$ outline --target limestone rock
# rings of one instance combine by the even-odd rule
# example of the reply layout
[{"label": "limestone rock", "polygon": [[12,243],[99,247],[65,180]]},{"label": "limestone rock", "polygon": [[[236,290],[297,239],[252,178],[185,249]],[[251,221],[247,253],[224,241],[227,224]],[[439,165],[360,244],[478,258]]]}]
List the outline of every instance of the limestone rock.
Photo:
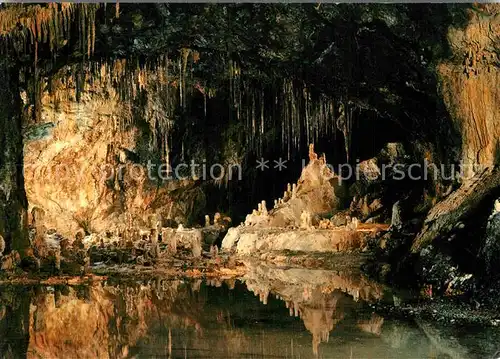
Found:
[{"label": "limestone rock", "polygon": [[324,156],[318,157],[314,152],[313,146],[310,149],[310,163],[303,169],[297,184],[288,184],[282,200],[277,201],[275,207],[268,212],[264,202],[259,204],[259,210],[247,216],[244,224],[248,226],[269,227],[300,227],[302,222],[302,214],[305,210],[310,213],[312,219],[316,216],[323,216],[334,213],[342,206],[344,194],[343,188],[338,178],[332,170],[328,167]]},{"label": "limestone rock", "polygon": [[487,225],[485,238],[484,245],[480,252],[480,257],[484,258],[485,269],[490,275],[499,273],[500,271],[499,258],[500,260],[500,212],[491,215],[488,221]]},{"label": "limestone rock", "polygon": [[229,228],[227,233],[222,242],[221,249],[224,251],[229,251],[236,247],[236,244],[239,238],[239,232],[240,234],[239,228],[241,227],[232,227],[234,228]]},{"label": "limestone rock", "polygon": [[170,254],[176,254],[180,248],[184,249],[189,250],[193,257],[200,257],[202,252],[202,247],[203,235],[201,229],[185,229],[181,227],[176,230],[169,228],[162,228],[162,239],[167,245],[168,250]]},{"label": "limestone rock", "polygon": [[20,264],[21,260],[21,258],[19,254],[15,249],[8,254],[0,258],[1,264],[1,270],[6,271],[10,271]]},{"label": "limestone rock", "polygon": [[339,212],[332,216],[332,217],[330,220],[330,221],[334,227],[346,226],[348,222],[348,220],[345,212]]},{"label": "limestone rock", "polygon": [[[80,102],[74,99],[74,85],[58,86],[57,97],[44,91],[41,97],[41,113],[39,126],[52,125],[52,135],[44,138],[33,137],[24,142],[24,169],[26,193],[30,205],[44,212],[44,221],[35,218],[36,225],[43,222],[47,228],[54,227],[65,237],[72,237],[79,228],[88,232],[102,232],[117,228],[122,230],[134,226],[154,227],[150,220],[160,215],[162,226],[166,226],[166,221],[173,218],[185,223],[188,216],[203,209],[204,194],[200,191],[189,191],[196,184],[193,179],[180,180],[174,179],[162,183],[149,178],[147,168],[131,160],[138,155],[131,150],[137,147],[137,140],[141,130],[133,126],[127,128],[118,126],[116,119],[122,117],[129,105],[121,100],[115,88],[109,83],[96,82],[87,85]],[[153,111],[148,104],[144,110]],[[155,80],[150,87],[158,87]],[[160,94],[151,92],[154,98]]]},{"label": "limestone rock", "polygon": [[4,239],[3,236],[0,235],[0,258],[2,257],[6,247],[6,244]]},{"label": "limestone rock", "polygon": [[337,229],[325,231],[321,229],[299,230],[276,228],[259,228],[240,226],[229,230],[222,243],[222,251],[227,252],[236,251],[236,253],[243,255],[254,255],[259,252],[288,250],[293,251],[316,252],[333,252],[359,250],[365,247],[368,239],[375,235],[375,231],[351,231],[343,229]]},{"label": "limestone rock", "polygon": [[402,226],[401,211],[400,201],[396,201],[398,202],[395,202],[392,208],[391,228],[392,230],[397,231],[401,230]]}]

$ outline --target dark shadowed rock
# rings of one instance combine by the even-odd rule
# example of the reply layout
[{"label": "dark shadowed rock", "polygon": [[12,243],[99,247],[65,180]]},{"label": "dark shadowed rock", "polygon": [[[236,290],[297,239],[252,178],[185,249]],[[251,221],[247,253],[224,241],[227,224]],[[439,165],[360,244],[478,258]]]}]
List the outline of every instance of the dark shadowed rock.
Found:
[{"label": "dark shadowed rock", "polygon": [[500,259],[500,212],[496,212],[490,216],[487,225],[484,245],[479,255],[484,259],[485,268],[488,274],[498,274],[500,267],[498,260]]}]

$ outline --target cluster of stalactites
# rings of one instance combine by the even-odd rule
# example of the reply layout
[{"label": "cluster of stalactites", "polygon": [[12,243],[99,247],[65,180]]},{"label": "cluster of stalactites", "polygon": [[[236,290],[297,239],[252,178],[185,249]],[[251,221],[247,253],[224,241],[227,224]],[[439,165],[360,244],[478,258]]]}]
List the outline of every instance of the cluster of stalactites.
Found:
[{"label": "cluster of stalactites", "polygon": [[[162,156],[169,164],[171,136],[176,109],[180,107],[189,107],[189,100],[196,90],[207,99],[215,95],[212,91],[192,77],[192,72],[187,68],[199,59],[199,54],[195,51],[183,49],[176,58],[165,55],[141,64],[137,59],[124,59],[93,61],[82,64],[69,65],[66,70],[61,71],[61,76],[52,76],[46,79],[40,79],[41,82],[50,81],[50,91],[54,101],[60,102],[69,100],[68,95],[80,101],[80,94],[87,92],[94,92],[98,89],[112,90],[123,104],[125,109],[128,107],[130,113],[119,116],[116,126],[123,129],[130,125],[133,117],[132,110],[138,107],[132,105],[144,90],[147,94],[146,101],[141,109],[141,118],[149,124],[151,136],[150,143],[151,148],[159,148],[162,152]],[[34,94],[33,98],[41,98],[42,94]],[[41,90],[47,86],[38,86],[35,90]],[[35,103],[35,107],[42,105]]]},{"label": "cluster of stalactites", "polygon": [[[282,147],[289,159],[293,151],[298,150],[312,142],[316,142],[322,136],[335,136],[336,130],[336,103],[333,99],[323,94],[315,94],[306,84],[286,78],[279,80],[273,85],[263,86],[254,82],[242,75],[242,69],[231,60],[230,65],[230,102],[233,107],[238,121],[242,121],[245,125],[246,140],[248,147],[258,155],[262,154],[263,148],[269,140],[273,142],[280,138]],[[267,136],[270,130],[274,130],[275,134],[271,139]]]},{"label": "cluster of stalactites", "polygon": [[[220,76],[229,80],[229,104],[238,121],[244,124],[248,150],[261,155],[265,146],[280,137],[283,152],[285,151],[290,159],[292,153],[324,136],[334,136],[338,129],[344,134],[347,150],[349,154],[351,121],[347,113],[338,121],[336,103],[333,99],[323,94],[315,93],[306,83],[288,78],[275,79],[274,83],[266,85],[251,78],[237,61],[228,60],[227,73]],[[173,123],[173,115],[175,108],[179,107],[184,111],[189,111],[190,97],[196,92],[202,93],[205,103],[205,116],[207,99],[216,95],[215,90],[208,87],[204,81],[193,77],[192,66],[199,61],[200,55],[197,51],[187,48],[181,48],[171,59],[166,55],[160,56],[147,64],[138,65],[136,60],[106,60],[106,73],[124,100],[134,99],[149,83],[148,77],[154,75],[158,86],[165,86],[161,97],[154,99],[148,97],[148,101],[154,102],[148,108],[164,110],[163,114],[155,110],[145,116],[151,125],[153,135],[152,145],[167,143],[164,149],[168,158],[169,133]],[[0,9],[0,37],[9,41],[1,41],[5,49],[14,44],[15,48],[23,48],[27,51],[34,46],[36,68],[38,43],[48,43],[54,55],[58,49],[66,44],[70,37],[72,28],[77,24],[78,42],[82,53],[90,57],[94,50],[96,31],[95,19],[99,4],[59,3],[51,3],[42,5],[31,5],[9,4]],[[95,71],[90,68],[92,76],[101,75],[102,69]],[[77,92],[85,82],[76,80]],[[119,5],[116,3],[116,16],[119,16]],[[96,67],[91,63],[82,66]],[[275,135],[269,136],[270,130]],[[37,90],[43,86],[36,86]]]},{"label": "cluster of stalactites", "polygon": [[[338,114],[338,106],[333,98],[316,92],[303,82],[286,78],[278,79],[272,84],[265,85],[252,79],[236,61],[230,60],[228,64],[228,75],[221,74],[223,78],[229,79],[229,94],[228,103],[238,122],[244,125],[247,151],[261,155],[266,146],[281,139],[282,150],[290,157],[293,153],[310,143],[317,142],[320,137],[329,136],[333,138],[339,129],[344,133],[350,122],[340,128],[337,118]],[[158,56],[144,63],[133,58],[97,61],[76,65],[80,68],[72,75],[80,79],[75,81],[77,93],[81,93],[87,84],[92,84],[95,79],[111,84],[125,103],[131,103],[143,90],[147,89],[148,95],[143,118],[151,125],[151,147],[160,148],[167,162],[169,162],[171,142],[170,134],[174,124],[174,115],[179,108],[184,112],[189,113],[192,97],[201,95],[204,99],[206,116],[207,100],[218,95],[215,88],[220,87],[220,83],[212,89],[205,80],[194,77],[193,69],[200,59],[200,52],[187,48],[181,48],[177,53]],[[88,51],[92,51],[95,32],[95,8],[82,8],[78,13],[89,21],[82,23],[81,36],[90,40],[86,42]],[[74,16],[74,6],[60,5],[58,18],[64,18],[64,24],[69,23],[68,16]],[[39,8],[54,12],[55,6]],[[128,125],[131,116],[123,119],[123,125]],[[35,38],[40,33],[35,29]]]},{"label": "cluster of stalactites", "polygon": [[96,15],[99,4],[63,3],[50,3],[42,5],[9,4],[0,9],[0,38],[3,44],[2,51],[8,50],[13,46],[17,51],[28,53],[33,45],[35,49],[35,63],[37,60],[38,44],[45,43],[49,45],[51,52],[54,52],[66,44],[70,37],[71,28],[76,21],[78,25],[79,42],[82,53],[90,57],[94,50],[96,31],[95,23]]}]

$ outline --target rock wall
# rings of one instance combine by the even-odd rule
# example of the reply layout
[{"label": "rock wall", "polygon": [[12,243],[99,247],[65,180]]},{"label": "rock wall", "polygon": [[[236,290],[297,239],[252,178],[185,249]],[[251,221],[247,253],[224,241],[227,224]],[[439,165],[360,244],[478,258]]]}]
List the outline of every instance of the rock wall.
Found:
[{"label": "rock wall", "polygon": [[440,79],[443,98],[455,124],[461,135],[462,152],[461,159],[463,166],[458,188],[431,209],[419,234],[413,243],[413,251],[417,252],[437,238],[446,236],[459,221],[470,219],[500,187],[497,166],[500,162],[500,72],[498,55],[500,47],[500,6],[496,4],[484,4],[474,7],[467,12],[468,18],[465,25],[450,27],[448,33],[448,42],[453,55],[448,60],[441,63],[437,68]]},{"label": "rock wall", "polygon": [[[163,220],[186,223],[194,212],[204,207],[204,197],[192,178],[179,180],[175,179],[162,181],[153,170],[149,176],[146,160],[160,157],[156,144],[152,142],[158,114],[166,116],[168,111],[152,100],[146,103],[142,123],[151,128],[142,129],[134,119],[133,100],[125,101],[109,82],[87,80],[84,92],[78,95],[70,76],[65,77],[63,73],[55,91],[51,93],[45,92],[42,99],[41,123],[28,127],[25,132],[25,168],[26,190],[30,208],[39,207],[45,211],[45,227],[56,229],[65,236],[73,236],[79,228],[88,232],[121,231],[128,226],[141,226],[146,224],[150,215],[156,213],[160,214]],[[149,97],[160,96],[159,90],[150,89]],[[150,157],[145,158],[149,151]]]},{"label": "rock wall", "polygon": [[448,34],[448,39],[452,54],[451,60],[440,64],[438,68],[438,73],[441,79],[441,91],[446,105],[451,114],[455,125],[459,130],[462,136],[462,160],[466,165],[470,165],[469,174],[475,173],[473,165],[491,166],[499,163],[500,157],[500,70],[499,66],[500,30],[500,9],[497,4],[488,4],[469,12],[469,21],[465,27],[450,27]]}]

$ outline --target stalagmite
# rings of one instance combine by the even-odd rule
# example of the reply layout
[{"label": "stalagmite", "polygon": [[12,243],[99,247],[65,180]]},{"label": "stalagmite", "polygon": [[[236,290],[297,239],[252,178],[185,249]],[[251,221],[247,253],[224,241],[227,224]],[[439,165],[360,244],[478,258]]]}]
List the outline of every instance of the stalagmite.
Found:
[{"label": "stalagmite", "polygon": [[152,258],[155,259],[157,259],[160,255],[160,247],[158,242],[154,243],[153,244],[150,253]]},{"label": "stalagmite", "polygon": [[163,243],[167,243],[167,240],[169,236],[169,231],[172,229],[168,228],[161,228],[160,233],[161,231],[161,235],[162,241]]},{"label": "stalagmite", "polygon": [[85,245],[83,241],[85,236],[84,235],[83,231],[78,231],[75,235],[75,239],[73,243],[73,247],[79,249],[84,249],[85,247]]},{"label": "stalagmite", "polygon": [[288,190],[287,192],[286,190],[283,195],[282,201],[283,203],[288,201],[290,199],[289,194]]},{"label": "stalagmite", "polygon": [[61,268],[61,255],[60,250],[55,250],[53,254],[54,258],[54,264],[57,271],[58,269],[58,272]]},{"label": "stalagmite", "polygon": [[202,252],[202,243],[203,239],[202,232],[198,230],[195,231],[195,236],[192,243],[191,242],[192,248],[192,253],[193,257],[197,258],[201,256]]},{"label": "stalagmite", "polygon": [[218,249],[217,245],[212,245],[210,248],[210,254],[212,258],[217,258],[218,256]]},{"label": "stalagmite", "polygon": [[261,203],[261,211],[262,215],[267,216],[268,214],[266,202],[264,199]]},{"label": "stalagmite", "polygon": [[314,144],[310,144],[309,147],[309,160],[312,161],[317,160],[318,157],[314,150]]},{"label": "stalagmite", "polygon": [[220,213],[218,212],[216,212],[214,216],[214,225],[220,225],[224,224],[222,222],[222,217]]},{"label": "stalagmite", "polygon": [[392,215],[390,229],[393,231],[397,231],[401,230],[402,226],[401,213],[400,201],[396,201],[398,202],[395,202],[392,208]]},{"label": "stalagmite", "polygon": [[177,238],[175,234],[174,235],[168,236],[167,249],[168,253],[172,255],[176,254],[177,252]]},{"label": "stalagmite", "polygon": [[157,229],[158,228],[152,228],[150,231],[150,240],[152,243],[153,244],[157,244],[159,240],[159,233]]},{"label": "stalagmite", "polygon": [[359,222],[358,218],[356,217],[352,217],[351,220],[351,222],[347,224],[348,228],[352,230],[356,230],[358,228]]},{"label": "stalagmite", "polygon": [[301,215],[300,220],[301,218],[300,228],[310,230],[308,229],[312,229],[312,220],[311,213],[305,210],[301,213]]},{"label": "stalagmite", "polygon": [[297,194],[297,185],[294,183],[293,182],[292,189],[292,199],[295,198],[296,198]]}]

